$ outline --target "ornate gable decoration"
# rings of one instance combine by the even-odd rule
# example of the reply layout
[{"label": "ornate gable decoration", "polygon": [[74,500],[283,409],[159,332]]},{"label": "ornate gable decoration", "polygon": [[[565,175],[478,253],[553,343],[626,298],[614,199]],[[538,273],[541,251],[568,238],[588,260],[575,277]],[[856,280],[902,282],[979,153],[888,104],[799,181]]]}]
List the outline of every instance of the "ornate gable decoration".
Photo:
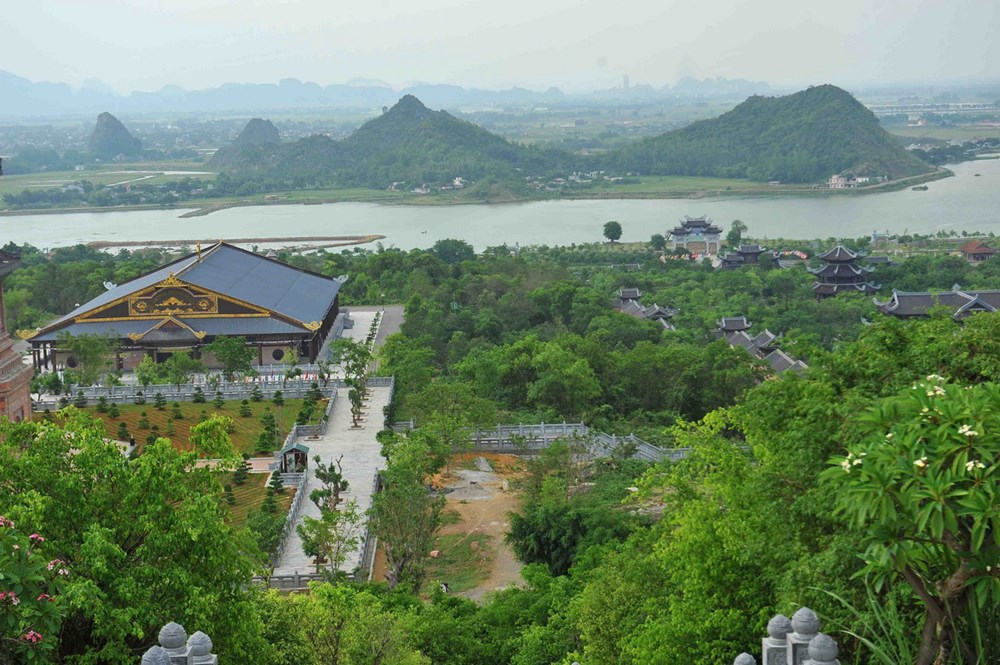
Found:
[{"label": "ornate gable decoration", "polygon": [[160,316],[169,316],[183,314],[218,314],[218,298],[213,294],[196,293],[184,286],[161,286],[162,282],[153,292],[147,295],[135,295],[128,298],[128,316],[133,317]]}]

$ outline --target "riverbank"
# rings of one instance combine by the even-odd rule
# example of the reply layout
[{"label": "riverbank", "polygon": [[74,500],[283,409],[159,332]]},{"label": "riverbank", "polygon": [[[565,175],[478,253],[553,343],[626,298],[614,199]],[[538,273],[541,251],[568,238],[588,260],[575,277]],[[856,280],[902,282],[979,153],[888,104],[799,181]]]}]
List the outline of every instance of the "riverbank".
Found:
[{"label": "riverbank", "polygon": [[564,193],[540,192],[522,196],[512,195],[480,198],[463,193],[422,194],[353,188],[308,191],[304,190],[269,194],[267,199],[261,198],[204,199],[187,201],[180,205],[140,205],[97,207],[83,206],[9,210],[0,210],[0,217],[9,216],[52,214],[121,212],[155,210],[184,210],[180,218],[201,217],[232,208],[345,203],[372,203],[384,205],[443,206],[467,206],[564,200],[658,200],[765,197],[810,197],[855,196],[895,191],[953,176],[953,172],[943,167],[933,172],[859,188],[834,190],[808,185],[758,183],[745,180],[678,176],[647,176],[640,178],[640,182],[628,185],[613,185],[598,189],[575,189]]},{"label": "riverbank", "polygon": [[[263,245],[285,243],[302,243],[314,248],[330,248],[366,244],[385,239],[386,236],[378,234],[369,234],[354,236],[305,236],[281,237],[227,238],[226,242],[233,244]],[[176,240],[116,241],[94,241],[86,243],[87,246],[96,249],[124,248],[129,247],[176,247],[200,245],[208,246],[216,243],[218,239],[182,239]]]}]

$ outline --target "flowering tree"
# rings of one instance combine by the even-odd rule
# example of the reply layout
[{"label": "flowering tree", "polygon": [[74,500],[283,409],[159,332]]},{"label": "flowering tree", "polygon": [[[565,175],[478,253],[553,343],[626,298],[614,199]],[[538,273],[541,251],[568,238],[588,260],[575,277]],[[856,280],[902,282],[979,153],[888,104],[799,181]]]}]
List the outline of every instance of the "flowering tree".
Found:
[{"label": "flowering tree", "polygon": [[49,662],[53,651],[58,644],[58,632],[63,616],[63,609],[58,597],[69,571],[65,563],[59,559],[48,560],[43,551],[45,538],[36,532],[26,536],[17,529],[13,521],[0,514],[0,663],[36,663]]},{"label": "flowering tree", "polygon": [[1000,604],[1000,388],[995,383],[964,387],[949,383],[934,374],[895,397],[884,400],[859,420],[864,436],[849,445],[847,455],[834,458],[827,476],[840,486],[838,509],[864,531],[868,546],[863,556],[879,584],[901,576],[919,597],[925,610],[917,665],[944,662],[956,645],[964,663],[981,662],[962,628],[983,606]]}]

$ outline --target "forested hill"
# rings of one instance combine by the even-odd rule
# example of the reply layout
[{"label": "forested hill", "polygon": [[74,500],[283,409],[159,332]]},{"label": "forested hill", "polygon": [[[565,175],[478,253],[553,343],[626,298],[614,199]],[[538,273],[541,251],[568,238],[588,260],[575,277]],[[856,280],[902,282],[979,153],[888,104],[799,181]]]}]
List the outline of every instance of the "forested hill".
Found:
[{"label": "forested hill", "polygon": [[236,173],[259,173],[264,176],[305,175],[321,176],[338,184],[384,187],[401,180],[409,185],[446,182],[458,177],[476,180],[489,176],[508,178],[523,172],[533,173],[560,168],[572,168],[573,159],[566,153],[535,149],[512,143],[473,124],[456,118],[445,111],[431,111],[412,95],[407,95],[382,115],[366,123],[347,139],[335,141],[321,137],[314,137],[278,146],[232,146],[219,152],[209,165]]},{"label": "forested hill", "polygon": [[695,123],[684,128],[634,143],[599,159],[601,168],[613,167],[644,174],[730,177],[756,180],[809,183],[825,180],[832,174],[850,171],[857,175],[887,175],[894,179],[929,172],[933,168],[903,150],[881,126],[874,115],[846,91],[832,85],[822,85],[783,97],[754,96],[720,117]]}]

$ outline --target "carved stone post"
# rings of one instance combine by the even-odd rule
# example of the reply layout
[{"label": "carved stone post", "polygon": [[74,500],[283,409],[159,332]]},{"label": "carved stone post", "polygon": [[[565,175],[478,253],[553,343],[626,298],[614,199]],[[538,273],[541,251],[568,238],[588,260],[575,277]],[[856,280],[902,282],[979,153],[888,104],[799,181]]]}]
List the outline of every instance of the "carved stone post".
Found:
[{"label": "carved stone post", "polygon": [[780,614],[775,616],[768,622],[767,627],[768,637],[762,639],[762,665],[787,665],[787,635],[793,631],[791,620]]},{"label": "carved stone post", "polygon": [[171,663],[170,656],[166,650],[160,646],[157,645],[152,647],[146,651],[141,660],[141,665],[170,665]]},{"label": "carved stone post", "polygon": [[201,631],[198,631],[188,638],[187,645],[191,652],[193,665],[218,665],[218,656],[211,653],[213,646],[212,642],[208,635]]},{"label": "carved stone post", "polygon": [[174,622],[170,622],[161,629],[158,636],[158,640],[161,645],[169,655],[171,665],[193,665],[193,659],[190,648],[186,645],[187,639],[187,635],[185,629],[180,625]]},{"label": "carved stone post", "polygon": [[808,657],[808,645],[811,639],[818,633],[820,622],[815,612],[808,608],[802,607],[793,614],[791,622],[793,632],[786,637],[787,645],[787,665],[804,665]]},{"label": "carved stone post", "polygon": [[828,635],[820,633],[815,636],[810,642],[808,646],[809,659],[806,665],[840,665],[840,661],[837,658],[839,651],[838,646],[833,638]]},{"label": "carved stone post", "polygon": [[751,655],[745,652],[743,652],[736,657],[732,665],[757,665],[755,658]]}]

